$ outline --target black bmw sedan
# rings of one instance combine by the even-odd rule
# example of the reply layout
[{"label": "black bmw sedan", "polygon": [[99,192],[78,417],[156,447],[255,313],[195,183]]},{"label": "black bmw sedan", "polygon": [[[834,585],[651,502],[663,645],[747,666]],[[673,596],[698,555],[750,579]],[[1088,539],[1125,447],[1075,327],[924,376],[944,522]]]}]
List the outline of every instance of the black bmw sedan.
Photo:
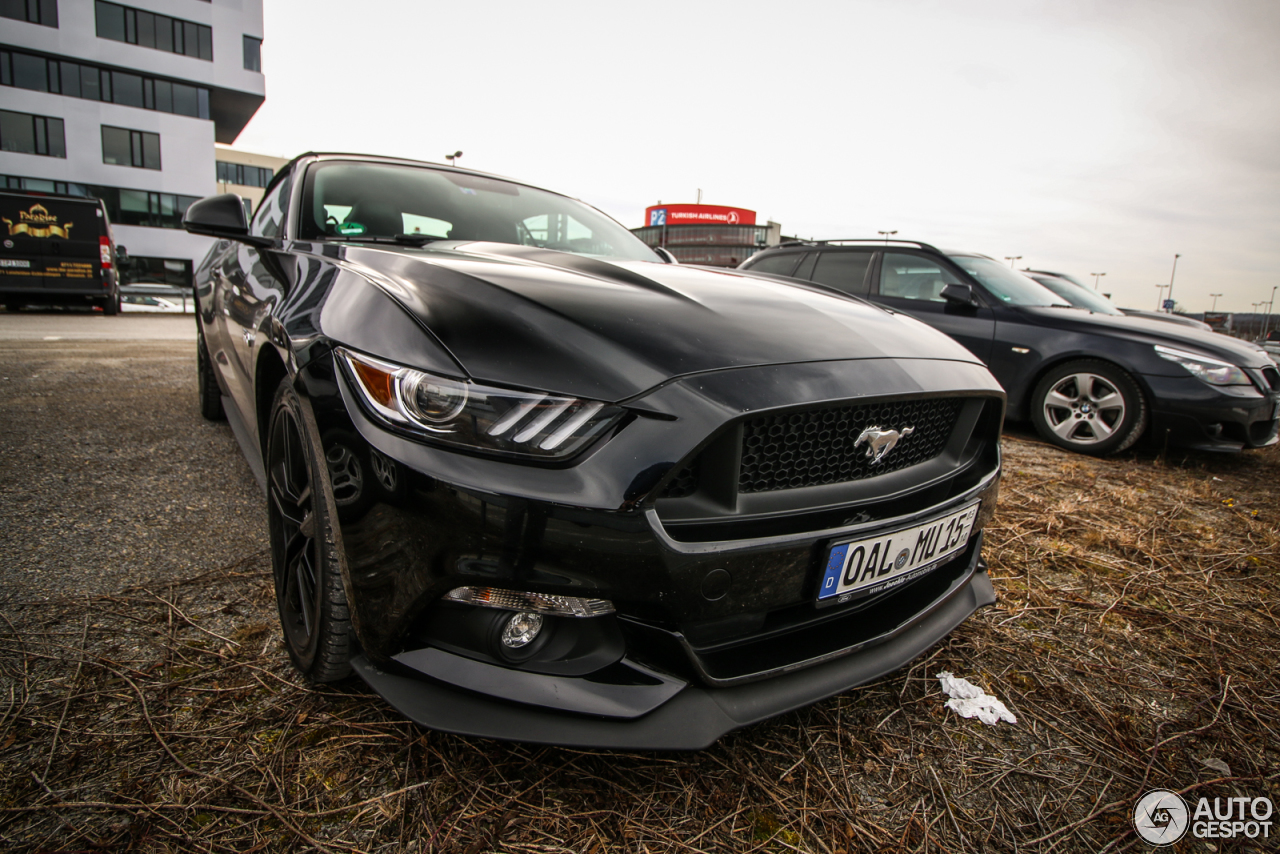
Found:
[{"label": "black bmw sedan", "polygon": [[909,314],[953,337],[985,362],[1007,392],[1010,419],[1030,420],[1043,438],[1068,450],[1100,455],[1124,451],[1145,435],[1157,442],[1217,451],[1234,451],[1276,444],[1280,404],[1280,373],[1259,347],[1232,338],[1171,324],[1073,306],[1047,288],[991,258],[974,253],[943,252],[927,244],[908,241],[841,240],[786,244],[756,253],[740,269],[805,280]]},{"label": "black bmw sedan", "polygon": [[514,740],[616,748],[701,748],[733,729],[813,702],[902,667],[995,597],[981,555],[982,529],[996,506],[1004,393],[975,356],[919,321],[808,284],[669,264],[613,220],[581,202],[521,183],[451,167],[363,156],[307,154],[280,170],[250,223],[235,195],[204,198],[185,213],[187,230],[220,238],[196,272],[200,396],[206,417],[226,417],[266,492],[276,593],[286,644],[295,666],[313,681],[332,681],[354,671],[408,718],[439,730]]}]

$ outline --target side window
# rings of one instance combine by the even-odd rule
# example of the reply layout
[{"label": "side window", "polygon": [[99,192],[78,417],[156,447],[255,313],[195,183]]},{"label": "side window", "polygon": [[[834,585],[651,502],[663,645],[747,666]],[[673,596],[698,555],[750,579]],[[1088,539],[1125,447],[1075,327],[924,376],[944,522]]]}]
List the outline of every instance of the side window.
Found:
[{"label": "side window", "polygon": [[907,254],[886,253],[881,268],[879,295],[887,297],[943,302],[941,292],[947,284],[959,283],[957,277],[938,263],[925,257]]},{"label": "side window", "polygon": [[261,201],[250,227],[250,234],[268,237],[280,237],[288,208],[291,183],[291,174],[283,178]]},{"label": "side window", "polygon": [[819,254],[812,275],[808,277],[813,281],[851,294],[860,295],[866,294],[865,276],[872,256],[872,252],[842,251],[826,251]]},{"label": "side window", "polygon": [[766,256],[753,263],[749,268],[749,271],[787,276],[791,276],[803,254],[789,251],[777,254]]}]

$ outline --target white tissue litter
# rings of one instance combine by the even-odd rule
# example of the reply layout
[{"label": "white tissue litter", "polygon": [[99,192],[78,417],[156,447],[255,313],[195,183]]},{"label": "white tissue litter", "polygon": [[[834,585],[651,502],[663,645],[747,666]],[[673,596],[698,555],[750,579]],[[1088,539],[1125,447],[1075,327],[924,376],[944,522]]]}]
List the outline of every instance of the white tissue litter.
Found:
[{"label": "white tissue litter", "polygon": [[999,699],[985,693],[966,679],[955,677],[951,672],[942,672],[937,675],[943,691],[951,698],[946,702],[946,706],[965,718],[977,717],[983,723],[992,726],[1003,720],[1009,723],[1017,723],[1016,718]]}]

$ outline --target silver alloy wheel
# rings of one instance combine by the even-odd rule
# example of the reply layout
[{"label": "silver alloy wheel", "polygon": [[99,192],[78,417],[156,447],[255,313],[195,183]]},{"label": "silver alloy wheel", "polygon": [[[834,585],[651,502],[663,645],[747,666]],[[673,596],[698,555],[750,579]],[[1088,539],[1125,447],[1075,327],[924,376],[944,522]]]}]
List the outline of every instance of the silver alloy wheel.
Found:
[{"label": "silver alloy wheel", "polygon": [[1046,392],[1042,403],[1044,419],[1050,430],[1062,440],[1080,446],[1094,445],[1110,438],[1124,421],[1126,409],[1124,396],[1111,380],[1098,374],[1087,372],[1079,372],[1062,377]]},{"label": "silver alloy wheel", "polygon": [[336,444],[326,452],[326,461],[330,476],[335,501],[341,507],[354,502],[360,498],[363,486],[363,473],[360,461],[348,447],[342,444]]}]

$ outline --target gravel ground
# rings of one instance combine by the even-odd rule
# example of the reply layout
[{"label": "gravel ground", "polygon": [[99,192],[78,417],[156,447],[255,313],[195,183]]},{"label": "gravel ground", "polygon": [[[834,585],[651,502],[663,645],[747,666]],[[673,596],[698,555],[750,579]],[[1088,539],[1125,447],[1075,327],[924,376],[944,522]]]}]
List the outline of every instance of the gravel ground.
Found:
[{"label": "gravel ground", "polygon": [[[0,850],[32,852],[460,852],[807,852],[827,854],[987,851],[1010,852],[1145,851],[1128,818],[1138,796],[1158,786],[1196,797],[1280,797],[1280,698],[1275,691],[1275,653],[1280,647],[1280,447],[1230,457],[1137,451],[1104,461],[1067,454],[1024,435],[1007,436],[1003,497],[985,546],[1000,600],[899,673],[737,733],[696,754],[635,754],[533,747],[426,732],[408,723],[354,679],[330,686],[303,685],[287,661],[275,614],[261,494],[227,426],[204,423],[196,407],[192,341],[93,342],[63,335],[61,323],[39,320],[62,341],[16,340],[0,322]],[[1019,723],[990,728],[947,711],[936,676],[945,670],[974,681],[1009,704]],[[1175,850],[1224,852],[1276,850],[1270,840],[1184,840]]]},{"label": "gravel ground", "polygon": [[[0,341],[0,592],[5,601],[115,593],[133,584],[161,585],[249,559],[265,560],[267,538],[262,496],[227,426],[204,422],[196,407],[194,341]],[[65,323],[49,332],[66,336]],[[93,325],[95,317],[76,318]]]}]

